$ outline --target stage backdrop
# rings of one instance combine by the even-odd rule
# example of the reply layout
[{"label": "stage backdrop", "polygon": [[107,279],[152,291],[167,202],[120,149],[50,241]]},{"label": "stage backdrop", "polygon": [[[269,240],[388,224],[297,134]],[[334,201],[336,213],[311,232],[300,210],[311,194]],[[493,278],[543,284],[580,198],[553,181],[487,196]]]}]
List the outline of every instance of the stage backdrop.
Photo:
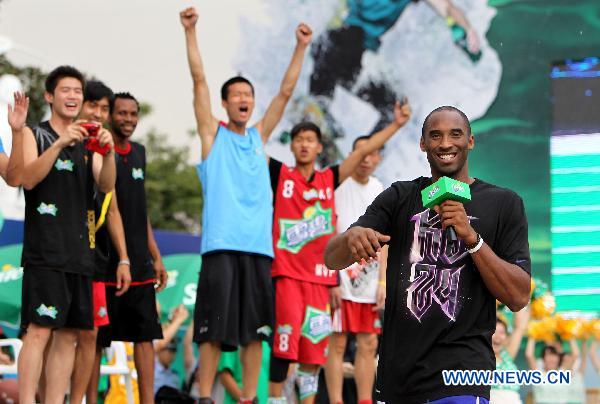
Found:
[{"label": "stage backdrop", "polygon": [[[453,42],[460,35],[424,1],[368,0],[325,0],[317,2],[302,0],[264,0],[259,11],[264,18],[240,17],[241,42],[233,60],[234,69],[248,76],[257,86],[258,115],[263,111],[275,92],[292,50],[292,28],[300,19],[309,22],[315,30],[315,39],[296,92],[280,128],[279,137],[270,142],[270,153],[290,163],[286,132],[293,124],[305,117],[316,120],[332,141],[324,160],[330,162],[348,153],[352,141],[356,136],[372,132],[391,109],[391,99],[407,95],[415,111],[412,120],[386,147],[384,161],[376,174],[386,183],[428,174],[428,165],[418,146],[422,122],[428,112],[440,105],[455,105],[464,111],[472,121],[477,144],[469,159],[471,174],[486,181],[513,189],[524,199],[529,223],[529,236],[534,275],[550,283],[552,255],[550,224],[550,139],[552,128],[551,72],[555,61],[598,56],[597,39],[600,34],[600,3],[594,0],[567,2],[560,0],[452,0],[462,10],[476,32],[480,43],[481,56],[470,54]],[[579,307],[591,311],[600,310],[599,299],[587,303],[584,289],[566,299],[558,298],[558,307],[570,310]],[[568,251],[554,250],[556,259],[577,262],[577,249]],[[592,278],[586,276],[588,292],[600,288],[597,263]]]}]

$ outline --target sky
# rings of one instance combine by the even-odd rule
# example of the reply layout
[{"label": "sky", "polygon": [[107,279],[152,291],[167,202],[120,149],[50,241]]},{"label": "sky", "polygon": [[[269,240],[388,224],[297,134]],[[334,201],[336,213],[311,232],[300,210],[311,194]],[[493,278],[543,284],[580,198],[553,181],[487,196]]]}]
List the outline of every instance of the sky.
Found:
[{"label": "sky", "polygon": [[[70,64],[103,81],[115,91],[129,91],[141,101],[151,104],[154,112],[141,122],[137,132],[140,136],[153,127],[160,132],[168,134],[172,143],[189,145],[193,161],[199,157],[200,141],[196,138],[190,139],[187,132],[195,126],[192,104],[192,93],[185,52],[184,36],[178,13],[191,4],[199,11],[197,31],[211,93],[214,112],[222,119],[219,95],[220,84],[232,75],[231,60],[237,46],[239,31],[236,27],[240,15],[251,12],[258,21],[262,18],[257,0],[232,1],[134,0],[54,0],[50,1],[28,0],[1,0],[0,5],[0,36],[9,38],[14,47],[5,54],[10,61],[19,65],[36,65],[48,71],[61,64]],[[2,134],[5,145],[9,138],[8,134]],[[218,20],[215,15],[225,16]]]}]

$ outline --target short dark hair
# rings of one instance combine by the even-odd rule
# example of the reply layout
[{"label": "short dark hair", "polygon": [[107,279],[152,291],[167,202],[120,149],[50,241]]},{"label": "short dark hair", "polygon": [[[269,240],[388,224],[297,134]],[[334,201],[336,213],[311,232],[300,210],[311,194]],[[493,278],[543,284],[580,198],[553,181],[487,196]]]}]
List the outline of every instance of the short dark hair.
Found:
[{"label": "short dark hair", "polygon": [[[352,144],[352,150],[354,151],[358,142],[364,140],[368,140],[373,136],[371,135],[363,135],[354,139],[353,143]],[[384,150],[385,146],[386,145],[382,145],[378,150],[380,152]]]},{"label": "short dark hair", "polygon": [[221,96],[222,100],[227,100],[228,92],[230,86],[236,83],[245,83],[249,85],[251,88],[253,96],[254,94],[254,88],[251,82],[247,79],[241,76],[236,76],[229,79],[222,85],[221,90]]},{"label": "short dark hair", "polygon": [[553,354],[558,356],[562,356],[554,346],[549,346],[547,345],[543,347],[541,357],[543,358],[548,354]]},{"label": "short dark hair", "polygon": [[118,92],[120,93],[115,93],[110,102],[110,113],[112,114],[114,110],[115,103],[117,99],[127,99],[135,101],[135,102],[137,106],[138,113],[140,109],[140,105],[138,101],[133,95],[128,92]]},{"label": "short dark hair", "polygon": [[508,327],[506,321],[502,320],[504,319],[498,318],[496,320],[496,324],[500,324],[504,326],[506,332],[508,332]]},{"label": "short dark hair", "polygon": [[50,72],[46,78],[45,83],[45,91],[51,94],[53,94],[57,86],[59,81],[63,78],[74,78],[81,82],[82,90],[85,86],[85,79],[83,75],[79,70],[74,67],[67,65],[63,65],[56,68]]},{"label": "short dark hair", "polygon": [[459,109],[453,106],[440,106],[429,113],[425,119],[423,123],[422,130],[422,137],[424,137],[426,132],[426,128],[432,115],[439,112],[446,111],[452,111],[458,113],[462,118],[466,126],[468,131],[467,135],[471,135],[471,127],[470,122],[466,114]]},{"label": "short dark hair", "polygon": [[291,133],[291,141],[300,133],[306,131],[312,131],[316,133],[319,143],[321,143],[322,136],[320,128],[312,122],[306,121],[297,124],[292,128]]},{"label": "short dark hair", "polygon": [[113,91],[101,81],[96,80],[92,80],[87,82],[85,87],[84,94],[84,101],[98,101],[106,97],[110,103],[114,95]]}]

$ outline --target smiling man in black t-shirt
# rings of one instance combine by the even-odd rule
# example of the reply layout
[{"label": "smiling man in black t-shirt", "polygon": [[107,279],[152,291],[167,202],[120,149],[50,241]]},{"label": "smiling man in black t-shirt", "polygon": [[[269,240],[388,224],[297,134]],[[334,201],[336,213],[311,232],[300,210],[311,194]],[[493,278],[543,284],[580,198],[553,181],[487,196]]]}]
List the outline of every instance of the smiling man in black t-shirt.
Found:
[{"label": "smiling man in black t-shirt", "polygon": [[96,137],[99,145],[108,149],[104,156],[86,149],[85,142],[90,140],[90,132],[83,125],[85,121],[75,120],[82,106],[85,80],[81,72],[70,66],[60,66],[51,72],[46,79],[44,97],[51,110],[51,118],[32,128],[25,127],[26,111],[10,123],[13,133],[20,129],[23,143],[21,155],[15,153],[21,161],[16,164],[25,190],[25,213],[22,264],[24,269],[21,312],[22,326],[26,331],[18,361],[19,397],[22,403],[34,403],[36,388],[43,368],[42,360],[46,355],[44,402],[51,403],[63,402],[73,364],[78,330],[93,330],[92,286],[95,219],[87,204],[93,196],[94,182],[100,191],[108,193],[115,185],[115,165],[112,136],[107,131],[99,131]]},{"label": "smiling man in black t-shirt", "polygon": [[[348,231],[333,238],[328,245],[325,258],[328,268],[341,269],[356,261],[373,259],[383,243],[389,243],[387,280],[388,290],[376,388],[378,399],[390,403],[485,403],[489,398],[489,385],[445,386],[442,370],[495,370],[495,363],[491,340],[495,325],[495,299],[500,301],[516,312],[527,304],[530,287],[530,261],[526,220],[522,199],[512,191],[492,185],[469,176],[467,157],[475,145],[469,122],[464,113],[453,107],[440,107],[429,114],[423,125],[420,149],[426,153],[433,177],[395,183],[379,195],[366,212]],[[448,200],[431,210],[423,207],[420,191],[442,176],[447,176],[469,184],[473,201],[463,204]],[[453,226],[459,239],[454,242],[448,240],[444,229]]]}]

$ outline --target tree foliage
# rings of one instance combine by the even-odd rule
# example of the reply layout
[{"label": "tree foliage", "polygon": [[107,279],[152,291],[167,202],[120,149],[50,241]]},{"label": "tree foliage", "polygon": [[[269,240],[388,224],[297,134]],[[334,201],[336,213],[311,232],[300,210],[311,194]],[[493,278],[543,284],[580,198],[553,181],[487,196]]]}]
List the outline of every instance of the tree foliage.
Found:
[{"label": "tree foliage", "polygon": [[23,85],[23,89],[30,99],[30,103],[27,121],[28,125],[34,125],[40,122],[47,112],[47,104],[44,98],[45,87],[44,84],[47,73],[36,67],[30,66],[20,67],[14,65],[7,60],[5,56],[0,55],[0,76],[6,74],[11,74],[19,78]]},{"label": "tree foliage", "polygon": [[146,147],[147,156],[146,179],[146,188],[148,211],[153,227],[160,229],[185,231],[196,234],[200,233],[200,225],[203,199],[201,186],[195,168],[188,163],[189,153],[187,148],[169,145],[165,134],[158,134],[154,129],[147,134],[143,143]]}]

